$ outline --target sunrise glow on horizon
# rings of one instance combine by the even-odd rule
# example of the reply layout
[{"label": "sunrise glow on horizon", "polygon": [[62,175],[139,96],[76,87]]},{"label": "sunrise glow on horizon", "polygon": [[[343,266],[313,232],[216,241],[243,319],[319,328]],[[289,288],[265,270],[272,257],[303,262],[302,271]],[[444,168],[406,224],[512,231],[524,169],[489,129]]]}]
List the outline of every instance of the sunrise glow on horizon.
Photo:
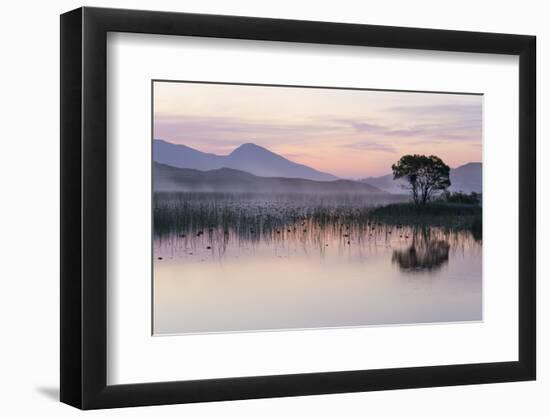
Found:
[{"label": "sunrise glow on horizon", "polygon": [[172,82],[154,82],[154,138],[188,146],[203,152],[225,155],[244,143],[254,143],[293,161],[342,178],[360,178],[390,174],[392,164],[405,154],[436,154],[452,167],[482,160],[482,96],[478,95],[311,88],[304,88]]}]

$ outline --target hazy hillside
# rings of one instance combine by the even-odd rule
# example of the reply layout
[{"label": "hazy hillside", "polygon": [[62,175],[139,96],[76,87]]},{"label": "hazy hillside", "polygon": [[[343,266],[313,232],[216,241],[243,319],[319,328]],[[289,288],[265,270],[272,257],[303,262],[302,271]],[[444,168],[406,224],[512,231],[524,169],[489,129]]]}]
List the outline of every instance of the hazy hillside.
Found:
[{"label": "hazy hillside", "polygon": [[241,145],[228,155],[218,155],[202,152],[186,146],[173,144],[156,138],[153,142],[153,160],[160,163],[181,168],[187,168],[205,171],[223,168],[230,168],[250,173],[257,176],[268,177],[299,178],[321,181],[332,181],[338,178],[330,174],[318,171],[305,165],[295,163],[260,146],[250,143]]},{"label": "hazy hillside", "polygon": [[482,163],[469,163],[451,170],[451,174],[450,178],[452,184],[450,188],[451,191],[475,192],[482,193]]},{"label": "hazy hillside", "polygon": [[260,177],[241,171],[228,168],[224,168],[206,171],[184,168],[178,168],[154,162],[153,174],[154,191],[228,192],[296,193],[335,194],[343,193],[366,194],[387,194],[377,188],[365,183],[350,180],[318,181],[294,178]]},{"label": "hazy hillside", "polygon": [[[450,170],[450,174],[451,186],[448,190],[453,191],[461,191],[466,193],[475,192],[482,193],[482,163],[468,163]],[[379,177],[372,177],[366,178],[361,181],[374,186],[388,192],[398,194],[410,192],[402,187],[408,183],[405,179],[394,180],[392,174]]]}]

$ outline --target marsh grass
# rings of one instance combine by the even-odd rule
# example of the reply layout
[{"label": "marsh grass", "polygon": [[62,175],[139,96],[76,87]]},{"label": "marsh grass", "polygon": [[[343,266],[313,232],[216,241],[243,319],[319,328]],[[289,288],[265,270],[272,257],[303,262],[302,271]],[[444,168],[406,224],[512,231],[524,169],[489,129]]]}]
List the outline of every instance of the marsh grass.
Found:
[{"label": "marsh grass", "polygon": [[477,204],[445,203],[446,202],[434,202],[423,205],[417,205],[409,203],[396,203],[378,207],[371,210],[370,215],[374,220],[390,224],[404,224],[409,225],[441,227],[450,230],[469,230],[477,241],[482,239],[482,207]]},{"label": "marsh grass", "polygon": [[476,240],[481,240],[481,206],[436,203],[420,206],[402,202],[404,196],[390,196],[385,199],[372,200],[361,196],[318,196],[203,193],[154,193],[154,234],[157,239],[173,236],[189,238],[199,238],[207,236],[211,240],[222,242],[231,236],[246,241],[293,239],[315,241],[320,245],[325,239],[324,234],[341,236],[344,244],[352,240],[357,241],[382,234],[391,235],[394,226],[398,229],[405,226],[434,226],[450,231],[470,231]]},{"label": "marsh grass", "polygon": [[369,212],[375,203],[362,197],[352,197],[335,198],[328,196],[305,196],[241,194],[197,193],[155,193],[154,198],[154,228],[156,236],[172,232],[201,231],[217,227],[227,230],[231,229],[245,235],[281,231],[285,228],[298,228],[312,223],[322,226],[335,225],[348,223],[365,224],[369,222]]}]

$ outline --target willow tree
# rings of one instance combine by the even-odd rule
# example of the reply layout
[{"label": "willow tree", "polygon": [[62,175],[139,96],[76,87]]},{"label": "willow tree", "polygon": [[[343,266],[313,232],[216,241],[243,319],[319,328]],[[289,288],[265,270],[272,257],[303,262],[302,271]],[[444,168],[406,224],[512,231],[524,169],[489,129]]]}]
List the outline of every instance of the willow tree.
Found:
[{"label": "willow tree", "polygon": [[413,200],[415,204],[426,204],[433,196],[437,192],[446,190],[451,185],[450,176],[450,168],[439,157],[432,155],[428,156],[415,154],[413,155],[404,155],[397,163],[392,165],[393,177],[396,179],[405,178],[408,182],[407,187],[411,192]]}]

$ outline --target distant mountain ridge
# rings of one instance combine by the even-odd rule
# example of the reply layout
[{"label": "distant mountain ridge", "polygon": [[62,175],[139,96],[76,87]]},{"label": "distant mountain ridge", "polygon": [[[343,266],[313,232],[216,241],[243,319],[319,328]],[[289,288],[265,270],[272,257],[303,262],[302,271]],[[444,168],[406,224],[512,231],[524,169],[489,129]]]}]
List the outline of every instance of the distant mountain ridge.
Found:
[{"label": "distant mountain ridge", "polygon": [[481,193],[482,191],[482,163],[468,163],[453,169],[452,169],[450,174],[451,184],[450,191],[474,192]]},{"label": "distant mountain ridge", "polygon": [[317,181],[333,181],[339,179],[336,176],[316,170],[307,166],[293,162],[262,147],[251,143],[246,143],[240,146],[228,155],[218,155],[199,151],[188,146],[170,143],[156,138],[153,142],[153,161],[175,167],[207,171],[225,168],[240,170],[261,177],[301,178]]},{"label": "distant mountain ridge", "polygon": [[[455,192],[459,191],[467,193],[473,192],[482,193],[482,163],[471,162],[450,170],[450,174],[451,186],[448,190]],[[407,189],[403,188],[408,182],[404,179],[393,180],[393,174],[389,174],[381,177],[371,177],[360,180],[363,182],[374,186],[390,193],[399,194],[409,193]]]},{"label": "distant mountain ridge", "polygon": [[179,191],[194,192],[234,192],[267,193],[294,193],[305,194],[309,193],[322,194],[343,194],[347,193],[360,194],[387,195],[387,193],[369,184],[351,180],[315,181],[306,179],[274,177],[262,177],[234,169],[226,168],[204,171],[186,168],[179,168],[154,162],[153,169],[153,190],[158,191],[168,191],[175,192]]}]

